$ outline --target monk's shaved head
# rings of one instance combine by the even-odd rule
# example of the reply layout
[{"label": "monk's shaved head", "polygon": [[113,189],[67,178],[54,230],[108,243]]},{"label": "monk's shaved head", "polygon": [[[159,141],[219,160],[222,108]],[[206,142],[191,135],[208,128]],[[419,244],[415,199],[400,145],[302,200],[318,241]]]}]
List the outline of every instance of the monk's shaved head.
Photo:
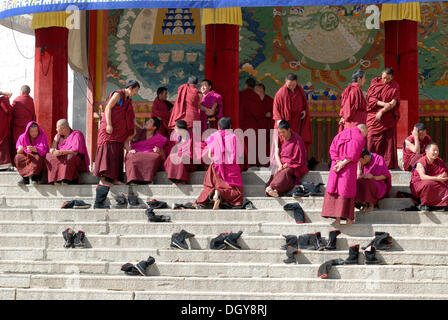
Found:
[{"label": "monk's shaved head", "polygon": [[432,146],[436,146],[438,149],[438,144],[436,142],[432,142],[428,144],[427,144],[425,148],[426,151],[430,150]]},{"label": "monk's shaved head", "polygon": [[56,126],[59,127],[65,127],[70,128],[69,121],[68,123],[67,119],[61,119],[57,121]]},{"label": "monk's shaved head", "polygon": [[366,125],[364,124],[360,124],[356,126],[360,129],[360,130],[363,136],[366,137],[367,135],[367,130],[368,130]]},{"label": "monk's shaved head", "polygon": [[24,94],[30,94],[30,90],[31,91],[29,86],[27,85],[23,85],[21,88],[21,92]]}]

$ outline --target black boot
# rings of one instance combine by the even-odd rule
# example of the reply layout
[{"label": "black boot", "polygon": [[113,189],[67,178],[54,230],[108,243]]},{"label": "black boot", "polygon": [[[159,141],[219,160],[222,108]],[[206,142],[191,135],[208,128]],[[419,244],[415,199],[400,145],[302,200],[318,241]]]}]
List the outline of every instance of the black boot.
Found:
[{"label": "black boot", "polygon": [[126,209],[128,206],[128,202],[124,193],[119,193],[118,195],[114,196],[114,198],[117,203],[112,205],[112,208],[115,209]]},{"label": "black boot", "polygon": [[144,203],[140,203],[138,197],[134,192],[130,191],[129,193],[128,191],[128,208],[133,209],[147,208],[147,207]]},{"label": "black boot", "polygon": [[284,206],[283,208],[284,210],[293,211],[294,218],[297,224],[298,223],[306,223],[306,219],[305,214],[302,208],[299,203],[289,203],[285,205]]},{"label": "black boot", "polygon": [[21,177],[23,178],[19,181],[18,182],[19,187],[21,185],[25,185],[30,184],[30,182],[29,177]]},{"label": "black boot", "polygon": [[146,270],[148,266],[149,266],[155,263],[155,259],[152,257],[150,255],[146,261],[140,261],[137,265],[136,263],[135,267],[142,276],[147,276]]},{"label": "black boot", "polygon": [[314,235],[316,236],[313,238],[315,250],[322,251],[325,249],[325,245],[321,237],[321,233],[320,232],[316,232]]},{"label": "black boot", "polygon": [[84,242],[85,234],[86,233],[80,230],[76,233],[74,240],[74,247],[81,248],[85,248],[86,246]]},{"label": "black boot", "polygon": [[92,205],[85,202],[82,200],[73,200],[73,208],[76,209],[89,209],[91,206]]},{"label": "black boot", "polygon": [[147,208],[145,212],[146,216],[148,217],[148,221],[151,222],[170,222],[171,220],[170,216],[164,215],[155,215],[155,214],[152,208]]},{"label": "black boot", "polygon": [[336,246],[337,236],[342,233],[341,232],[340,230],[333,230],[329,232],[328,241],[328,242],[325,248],[327,250],[336,250]]},{"label": "black boot", "polygon": [[359,250],[359,244],[348,247],[350,248],[349,249],[349,257],[345,260],[345,264],[358,264]]},{"label": "black boot", "polygon": [[186,231],[182,229],[179,233],[175,233],[172,235],[170,247],[177,248],[184,250],[188,250],[189,248],[185,240],[189,238],[194,237],[194,234],[186,232]]},{"label": "black boot", "polygon": [[75,232],[70,228],[68,228],[62,232],[63,237],[66,242],[64,245],[65,248],[73,247],[75,238]]},{"label": "black boot", "polygon": [[236,233],[234,233],[230,232],[228,236],[224,239],[224,243],[231,247],[232,248],[237,250],[241,250],[241,246],[237,244],[237,241],[243,232],[244,231],[240,231]]},{"label": "black boot", "polygon": [[300,251],[297,248],[290,246],[288,248],[287,246],[286,253],[287,259],[283,260],[283,262],[288,264],[293,263],[297,263],[297,262],[294,255]]},{"label": "black boot", "polygon": [[313,234],[306,234],[304,235],[300,235],[298,238],[298,245],[299,249],[315,249],[314,241],[315,235]]},{"label": "black boot", "polygon": [[334,259],[327,261],[321,265],[319,267],[317,276],[322,279],[327,278],[332,266],[335,265],[342,265],[344,264],[344,260],[340,258],[338,259]]},{"label": "black boot", "polygon": [[380,264],[381,262],[380,260],[376,258],[375,253],[376,255],[376,250],[375,246],[372,245],[367,248],[366,248],[364,252],[365,256],[365,264]]},{"label": "black boot", "polygon": [[304,185],[299,185],[294,189],[293,196],[294,198],[299,197],[309,197],[310,194],[309,193],[303,186]]},{"label": "black boot", "polygon": [[221,233],[216,237],[211,239],[210,244],[210,249],[217,250],[222,250],[226,248],[228,246],[224,243],[224,239],[230,234],[228,233]]},{"label": "black boot", "polygon": [[125,263],[127,264],[122,265],[121,270],[125,272],[126,275],[140,275],[140,273],[138,269],[136,268],[134,264],[130,263]]},{"label": "black boot", "polygon": [[286,244],[280,247],[281,249],[286,250],[288,246],[289,246],[293,247],[297,249],[298,247],[298,240],[297,236],[293,235],[283,235],[286,241]]},{"label": "black boot", "polygon": [[373,245],[378,250],[385,250],[389,249],[392,245],[392,237],[390,237],[389,233],[383,232],[375,232],[375,238],[366,246],[361,248],[364,250],[370,246]]},{"label": "black boot", "polygon": [[99,208],[100,209],[108,209],[111,207],[110,206],[105,204],[105,199],[106,201],[107,197],[110,187],[105,185],[97,185],[96,192],[96,197],[95,201],[94,206],[95,209]]}]

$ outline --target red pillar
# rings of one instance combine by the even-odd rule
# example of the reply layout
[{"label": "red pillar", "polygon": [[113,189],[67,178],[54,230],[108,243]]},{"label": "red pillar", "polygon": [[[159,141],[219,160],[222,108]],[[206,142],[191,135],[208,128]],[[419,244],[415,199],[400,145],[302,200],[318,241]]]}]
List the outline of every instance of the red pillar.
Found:
[{"label": "red pillar", "polygon": [[395,78],[399,83],[401,100],[407,100],[407,106],[404,102],[400,107],[401,117],[397,127],[397,139],[398,147],[402,147],[402,142],[411,132],[414,124],[419,122],[419,105],[418,82],[418,52],[417,43],[418,39],[417,26],[417,21],[403,20],[397,21],[387,21],[384,23],[385,31],[385,66],[394,68]]},{"label": "red pillar", "polygon": [[224,110],[224,115],[232,118],[232,128],[239,128],[239,26],[227,24],[211,24],[205,26],[206,34],[205,73],[205,78],[210,79],[213,83],[214,90],[221,94],[223,98]]},{"label": "red pillar", "polygon": [[62,118],[67,118],[68,96],[68,54],[67,50],[68,34],[68,29],[63,27],[50,27],[35,30],[35,60],[34,83],[34,97],[37,121],[44,130],[50,143],[56,133],[56,121]]}]

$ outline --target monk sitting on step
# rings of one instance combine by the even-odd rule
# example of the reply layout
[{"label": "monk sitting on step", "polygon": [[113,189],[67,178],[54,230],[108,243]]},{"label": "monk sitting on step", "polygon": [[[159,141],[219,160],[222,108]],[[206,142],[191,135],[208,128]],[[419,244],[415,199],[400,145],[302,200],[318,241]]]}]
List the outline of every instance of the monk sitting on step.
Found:
[{"label": "monk sitting on step", "polygon": [[422,123],[417,123],[414,127],[412,132],[410,136],[405,139],[403,147],[403,170],[411,172],[416,163],[425,153],[425,149],[428,143],[431,143],[432,141],[431,137],[427,134],[426,130],[426,126]]}]

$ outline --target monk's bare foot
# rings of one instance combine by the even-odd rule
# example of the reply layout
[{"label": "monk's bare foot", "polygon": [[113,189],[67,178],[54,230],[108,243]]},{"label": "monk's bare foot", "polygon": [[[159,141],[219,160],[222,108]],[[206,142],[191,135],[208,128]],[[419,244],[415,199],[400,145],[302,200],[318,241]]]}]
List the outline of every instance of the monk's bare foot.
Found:
[{"label": "monk's bare foot", "polygon": [[368,204],[365,208],[364,213],[368,213],[374,210],[374,206],[372,204]]},{"label": "monk's bare foot", "polygon": [[220,198],[220,194],[218,190],[215,190],[215,192],[213,198],[214,201],[213,210],[218,210],[219,208],[220,203],[221,199]]},{"label": "monk's bare foot", "polygon": [[353,220],[349,219],[347,219],[346,226],[352,225],[354,222]]},{"label": "monk's bare foot", "polygon": [[332,224],[337,227],[340,227],[340,218],[336,218],[336,219]]},{"label": "monk's bare foot", "polygon": [[270,187],[269,187],[267,188],[266,189],[266,193],[270,196],[276,198],[278,198],[279,197],[278,192]]}]

